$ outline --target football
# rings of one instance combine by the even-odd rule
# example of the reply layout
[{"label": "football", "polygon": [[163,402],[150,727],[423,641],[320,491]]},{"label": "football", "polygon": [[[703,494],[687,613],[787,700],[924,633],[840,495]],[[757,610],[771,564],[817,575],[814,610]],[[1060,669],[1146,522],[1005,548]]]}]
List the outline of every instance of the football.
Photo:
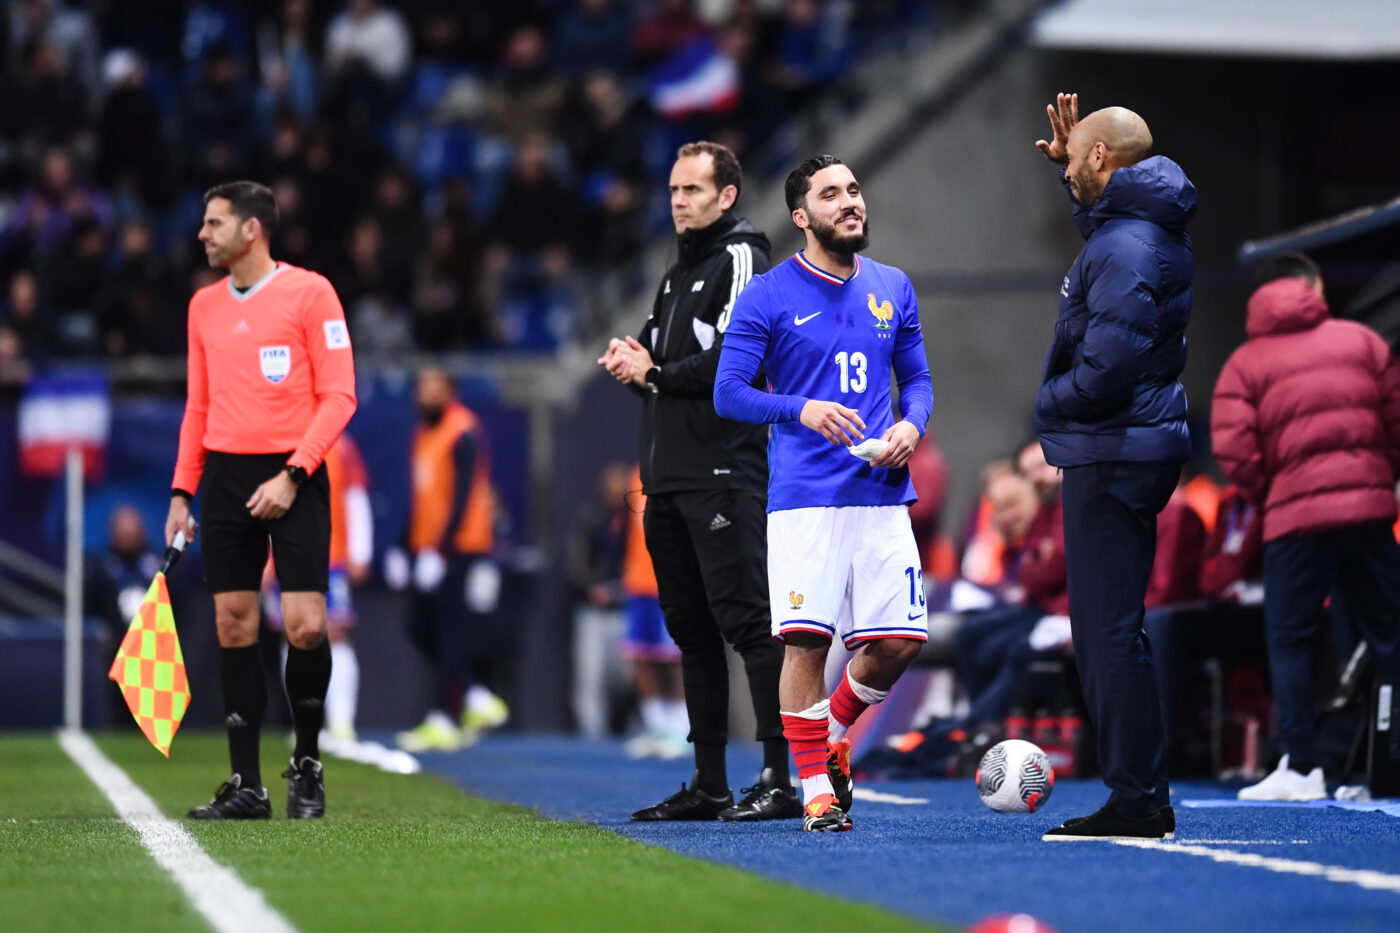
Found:
[{"label": "football", "polygon": [[1054,782],[1054,772],[1044,751],[1033,743],[1018,738],[999,742],[985,753],[979,765],[975,778],[980,798],[989,808],[1001,812],[1033,812],[1043,807],[1050,797]]}]

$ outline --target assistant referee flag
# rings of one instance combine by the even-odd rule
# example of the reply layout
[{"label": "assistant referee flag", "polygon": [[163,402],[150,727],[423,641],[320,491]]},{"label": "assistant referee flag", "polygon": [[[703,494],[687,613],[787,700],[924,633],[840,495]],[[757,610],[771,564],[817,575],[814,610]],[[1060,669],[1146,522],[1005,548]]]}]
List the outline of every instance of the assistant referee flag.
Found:
[{"label": "assistant referee flag", "polygon": [[189,704],[190,694],[164,572],[157,572],[136,615],[131,623],[109,671],[109,678],[117,682],[136,722],[151,743],[168,758],[170,745]]}]

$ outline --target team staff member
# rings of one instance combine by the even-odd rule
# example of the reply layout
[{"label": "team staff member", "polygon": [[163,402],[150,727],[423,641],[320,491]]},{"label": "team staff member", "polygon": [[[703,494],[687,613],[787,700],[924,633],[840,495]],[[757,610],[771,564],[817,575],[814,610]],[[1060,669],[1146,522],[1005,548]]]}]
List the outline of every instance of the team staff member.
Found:
[{"label": "team staff member", "polygon": [[341,305],[330,283],[316,273],[272,260],[268,242],[279,215],[270,189],[242,180],[208,190],[200,235],[210,267],[227,269],[229,276],[194,293],[188,311],[188,395],[165,533],[168,544],[181,529],[192,538],[198,527],[190,512],[190,501],[204,479],[201,513],[206,582],[214,598],[232,775],[210,802],[189,812],[196,819],[253,819],[270,817],[269,797],[261,782],[258,745],[267,692],[257,645],[259,625],[258,593],[270,538],[289,646],[285,677],[297,737],[288,776],[288,817],[320,818],[325,806],[318,742],[331,666],[326,607],[330,537],[329,486],[322,460],[356,409],[353,356]]},{"label": "team staff member", "polygon": [[1061,177],[1074,203],[1075,221],[1087,242],[1062,283],[1058,319],[1035,406],[1036,427],[1048,463],[1063,469],[1063,517],[1074,651],[1110,797],[1105,806],[1088,817],[1072,819],[1045,834],[1046,841],[1112,838],[1161,838],[1175,828],[1168,795],[1165,741],[1149,646],[1143,636],[1144,600],[1155,557],[1157,516],[1167,504],[1190,452],[1185,392],[1178,380],[1187,358],[1185,332],[1192,305],[1193,252],[1188,227],[1197,207],[1197,192],[1179,164],[1151,153],[1152,137],[1142,117],[1121,107],[1106,108],[1078,120],[1077,95],[1061,94],[1049,109],[1054,139],[1036,143],[1049,160],[1063,166]]},{"label": "team staff member", "polygon": [[[711,400],[720,350],[735,300],[753,276],[768,269],[768,239],[733,212],[743,182],[739,161],[728,148],[710,141],[681,146],[670,177],[671,209],[679,244],[679,260],[667,271],[639,339],[612,340],[600,364],[643,397],[640,455],[643,489],[646,494],[645,537],[655,568],[666,626],[681,651],[683,684],[697,769],[689,786],[658,804],[633,813],[633,820],[756,820],[800,817],[801,806],[791,788],[777,694],[783,653],[769,636],[770,619],[763,568],[765,560],[766,428],[721,419]],[[725,762],[729,691],[725,641],[738,651],[744,662],[765,763],[758,781],[736,807],[729,789]]]},{"label": "team staff member", "polygon": [[[415,589],[409,635],[436,673],[432,708],[421,725],[396,737],[401,747],[410,752],[454,749],[473,743],[481,729],[502,725],[509,714],[504,702],[483,683],[497,650],[493,619],[499,593],[499,571],[494,561],[494,498],[490,483],[491,467],[485,429],[475,414],[458,400],[450,377],[442,370],[428,369],[420,375],[415,392],[420,421],[412,446],[413,491],[408,539]],[[458,727],[451,714],[460,713]]]}]

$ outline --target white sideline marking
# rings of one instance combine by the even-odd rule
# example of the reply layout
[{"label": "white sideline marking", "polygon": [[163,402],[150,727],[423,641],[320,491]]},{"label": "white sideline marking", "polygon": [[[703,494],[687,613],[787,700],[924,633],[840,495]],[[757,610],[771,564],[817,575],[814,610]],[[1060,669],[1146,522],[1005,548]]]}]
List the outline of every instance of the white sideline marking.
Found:
[{"label": "white sideline marking", "polygon": [[875,803],[882,803],[906,805],[920,805],[929,803],[928,798],[907,797],[895,794],[871,790],[857,786],[852,793],[854,799],[862,800]]},{"label": "white sideline marking", "polygon": [[1119,845],[1205,857],[1221,863],[1261,868],[1279,873],[1321,877],[1333,882],[1354,884],[1364,888],[1400,893],[1400,876],[1367,869],[1352,869],[1311,862],[1272,857],[1195,845],[1144,839],[1140,840],[1114,839],[1114,843]]},{"label": "white sideline marking", "polygon": [[246,930],[261,933],[295,933],[295,928],[279,913],[268,905],[262,893],[246,885],[233,870],[214,861],[182,826],[162,814],[151,799],[81,731],[65,729],[58,731],[58,740],[63,749],[109,799],[120,817],[138,833],[142,843],[156,861],[177,883],[200,914],[220,933],[241,933]]}]

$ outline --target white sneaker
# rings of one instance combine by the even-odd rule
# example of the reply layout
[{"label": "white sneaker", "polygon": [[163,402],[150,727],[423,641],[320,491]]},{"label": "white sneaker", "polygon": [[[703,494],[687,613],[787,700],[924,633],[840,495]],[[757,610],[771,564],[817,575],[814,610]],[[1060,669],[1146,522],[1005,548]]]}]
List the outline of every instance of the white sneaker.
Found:
[{"label": "white sneaker", "polygon": [[1240,789],[1237,799],[1253,801],[1310,801],[1328,798],[1322,768],[1317,766],[1305,776],[1289,768],[1289,755],[1284,755],[1275,771],[1256,784]]},{"label": "white sneaker", "polygon": [[633,737],[624,742],[623,749],[624,753],[629,759],[638,760],[658,756],[660,749],[660,735],[648,730]]}]

